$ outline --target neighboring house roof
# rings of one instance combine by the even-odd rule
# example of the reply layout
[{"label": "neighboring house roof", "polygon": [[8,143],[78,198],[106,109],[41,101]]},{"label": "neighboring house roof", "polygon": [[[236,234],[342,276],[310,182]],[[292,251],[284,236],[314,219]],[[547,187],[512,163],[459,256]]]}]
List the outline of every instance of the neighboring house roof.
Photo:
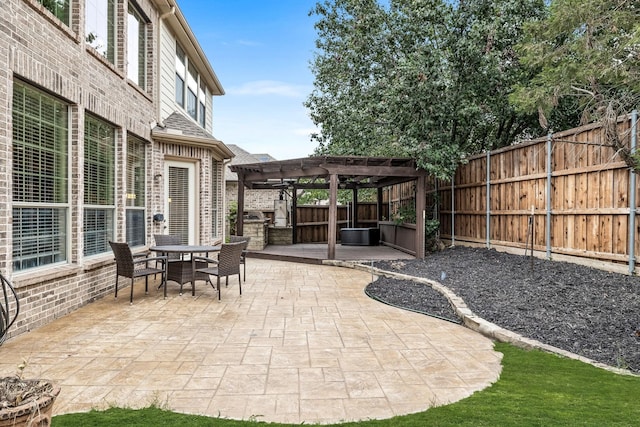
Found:
[{"label": "neighboring house roof", "polygon": [[[233,152],[234,156],[232,160],[229,165],[237,165],[273,161],[277,160],[268,154],[252,154],[234,144],[228,144],[227,147]],[[237,181],[237,173],[229,171],[229,166],[226,167],[225,174],[225,181]]]},{"label": "neighboring house roof", "polygon": [[252,155],[260,160],[258,161],[265,162],[274,161],[278,160],[276,159],[269,154],[264,153],[262,154],[254,154]]},{"label": "neighboring house roof", "polygon": [[152,137],[160,141],[185,145],[194,145],[205,146],[209,148],[213,148],[221,159],[231,159],[234,155],[233,151],[221,141],[212,136],[194,122],[179,111],[175,111],[164,120],[163,126],[157,125],[152,130]]}]

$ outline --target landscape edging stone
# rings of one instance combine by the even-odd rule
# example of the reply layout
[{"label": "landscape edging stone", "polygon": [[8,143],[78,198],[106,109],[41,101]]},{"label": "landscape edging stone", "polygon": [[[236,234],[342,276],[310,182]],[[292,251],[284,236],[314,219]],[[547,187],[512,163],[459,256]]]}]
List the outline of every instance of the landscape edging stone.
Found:
[{"label": "landscape edging stone", "polygon": [[640,376],[627,370],[611,366],[557,347],[549,345],[533,339],[525,337],[512,331],[503,328],[474,314],[461,297],[457,296],[454,292],[439,282],[429,279],[384,270],[356,261],[330,260],[323,260],[323,264],[366,271],[379,276],[383,276],[400,280],[408,280],[427,285],[446,297],[456,313],[462,320],[462,324],[466,327],[496,341],[508,343],[527,350],[535,349],[540,350],[583,362],[602,369],[623,375]]}]

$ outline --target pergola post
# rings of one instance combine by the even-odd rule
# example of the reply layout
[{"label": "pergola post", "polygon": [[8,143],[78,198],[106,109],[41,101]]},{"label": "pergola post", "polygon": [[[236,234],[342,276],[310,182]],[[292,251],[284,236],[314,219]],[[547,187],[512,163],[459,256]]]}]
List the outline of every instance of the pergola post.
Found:
[{"label": "pergola post", "polygon": [[335,259],[337,229],[337,200],[338,178],[338,174],[331,174],[330,177],[329,213],[328,224],[328,259],[331,260]]},{"label": "pergola post", "polygon": [[238,173],[238,194],[237,207],[236,230],[236,235],[241,236],[243,235],[244,206],[244,179]]},{"label": "pergola post", "polygon": [[296,244],[297,242],[297,188],[294,186],[293,190],[292,203],[291,221],[292,229],[292,244]]},{"label": "pergola post", "polygon": [[357,228],[358,228],[358,189],[354,187],[353,192],[352,213],[352,227]]},{"label": "pergola post", "polygon": [[417,179],[415,194],[416,202],[416,228],[415,239],[416,258],[422,259],[425,258],[425,221],[426,199],[426,189],[425,176],[419,176]]}]

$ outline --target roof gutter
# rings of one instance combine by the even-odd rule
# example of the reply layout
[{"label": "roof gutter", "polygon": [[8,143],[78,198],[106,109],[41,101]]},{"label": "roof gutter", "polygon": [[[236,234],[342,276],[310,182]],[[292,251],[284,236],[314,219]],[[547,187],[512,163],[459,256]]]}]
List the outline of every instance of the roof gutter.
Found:
[{"label": "roof gutter", "polygon": [[206,138],[190,135],[186,135],[182,134],[152,131],[152,138],[161,142],[210,149],[222,160],[230,159],[234,157],[233,153],[222,141],[212,138]]},{"label": "roof gutter", "polygon": [[[166,3],[169,8],[169,10],[163,13],[159,17],[159,23],[161,24],[163,20],[169,16],[174,15],[176,10],[176,6],[169,1],[171,0],[166,0]],[[161,122],[159,126],[165,126],[162,122],[161,113],[161,102],[156,102],[156,115],[157,119]],[[159,33],[157,40],[156,52],[161,52],[161,48],[162,38]],[[156,92],[156,100],[161,100],[161,85],[157,85]],[[162,65],[162,59],[160,54],[156,55],[157,59],[157,69],[160,70]],[[161,31],[161,25],[158,25],[159,31]]]},{"label": "roof gutter", "polygon": [[173,6],[169,0],[167,0],[167,5],[169,8],[169,10],[168,11],[161,14],[159,18],[161,20],[163,20],[167,16],[175,14],[176,8],[174,3]]}]

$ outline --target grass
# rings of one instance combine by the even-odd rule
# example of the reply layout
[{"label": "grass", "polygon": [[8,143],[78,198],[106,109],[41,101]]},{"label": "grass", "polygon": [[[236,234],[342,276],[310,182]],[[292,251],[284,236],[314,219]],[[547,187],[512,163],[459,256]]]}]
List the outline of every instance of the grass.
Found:
[{"label": "grass", "polygon": [[[379,427],[384,426],[404,427],[417,426],[600,426],[632,426],[640,424],[640,378],[612,373],[581,362],[538,351],[526,351],[507,344],[497,343],[496,350],[504,353],[503,370],[500,378],[495,384],[457,403],[430,409],[424,412],[388,419],[336,424],[342,426]],[[207,426],[236,427],[256,424],[255,420],[238,421],[180,414],[153,406],[139,410],[112,408],[105,411],[60,415],[53,418],[53,427],[80,426]],[[275,427],[289,424],[268,424]]]}]

